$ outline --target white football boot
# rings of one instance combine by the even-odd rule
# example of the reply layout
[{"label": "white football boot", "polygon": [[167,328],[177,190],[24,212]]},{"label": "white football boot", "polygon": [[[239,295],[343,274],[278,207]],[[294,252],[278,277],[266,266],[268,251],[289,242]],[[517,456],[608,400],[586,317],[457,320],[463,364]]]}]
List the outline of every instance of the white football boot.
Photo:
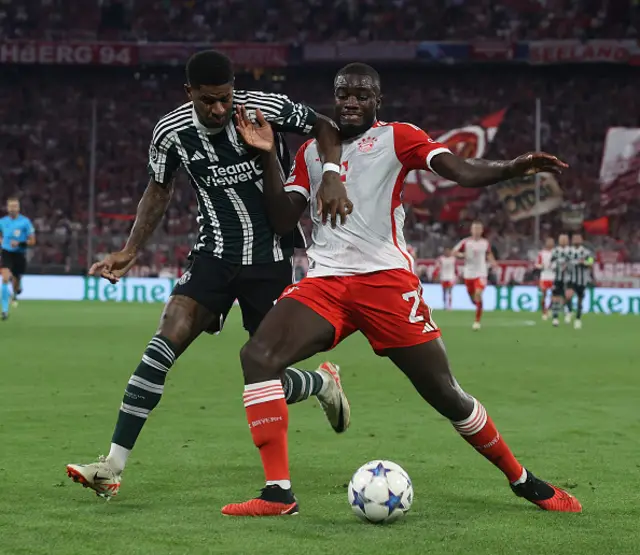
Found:
[{"label": "white football boot", "polygon": [[572,313],[568,312],[566,312],[564,320],[565,324],[570,324],[572,320]]},{"label": "white football boot", "polygon": [[476,321],[477,322],[474,322],[472,326],[472,330],[477,331],[481,329],[481,323]]},{"label": "white football boot", "polygon": [[67,475],[74,481],[94,490],[97,496],[108,499],[116,496],[119,490],[121,482],[121,473],[116,473],[111,466],[106,457],[100,456],[97,462],[84,465],[80,464],[70,464],[66,466]]},{"label": "white football boot", "polygon": [[578,319],[577,318],[574,322],[574,329],[578,330],[582,328],[582,321]]},{"label": "white football boot", "polygon": [[350,405],[342,387],[339,373],[340,367],[330,362],[324,362],[316,371],[324,376],[324,384],[317,396],[319,402],[330,424],[336,433],[342,433],[346,431],[350,424]]}]

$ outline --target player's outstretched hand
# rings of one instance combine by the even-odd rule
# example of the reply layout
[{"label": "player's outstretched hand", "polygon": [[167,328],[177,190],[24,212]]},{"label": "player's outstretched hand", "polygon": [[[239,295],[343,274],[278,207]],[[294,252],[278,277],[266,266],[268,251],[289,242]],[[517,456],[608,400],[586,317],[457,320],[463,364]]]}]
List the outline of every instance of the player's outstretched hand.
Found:
[{"label": "player's outstretched hand", "polygon": [[531,152],[522,155],[511,161],[511,172],[513,177],[527,176],[545,172],[559,174],[569,166],[555,156],[542,152]]},{"label": "player's outstretched hand", "polygon": [[266,120],[260,109],[256,109],[256,123],[252,122],[249,118],[245,106],[236,106],[235,120],[237,129],[247,145],[262,151],[269,152],[274,146],[274,133],[272,127]]},{"label": "player's outstretched hand", "polygon": [[92,265],[89,271],[89,275],[102,277],[115,284],[124,276],[135,263],[136,259],[135,255],[126,251],[119,251],[107,255],[103,260]]},{"label": "player's outstretched hand", "polygon": [[323,174],[322,181],[316,196],[317,204],[317,213],[321,216],[323,224],[326,224],[328,216],[330,216],[332,228],[336,227],[338,215],[340,219],[341,226],[345,224],[348,215],[352,213],[353,209],[353,204],[348,198],[345,184],[341,180],[340,175],[336,172],[330,171]]}]

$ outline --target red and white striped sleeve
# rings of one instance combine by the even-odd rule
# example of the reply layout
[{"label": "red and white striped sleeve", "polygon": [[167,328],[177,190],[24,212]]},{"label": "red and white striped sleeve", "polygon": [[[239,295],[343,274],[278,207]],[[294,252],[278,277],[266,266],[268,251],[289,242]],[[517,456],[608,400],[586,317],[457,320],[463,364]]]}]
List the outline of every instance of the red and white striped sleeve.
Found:
[{"label": "red and white striped sleeve", "polygon": [[314,141],[310,140],[301,146],[296,154],[292,168],[289,177],[284,185],[284,190],[287,192],[295,192],[304,196],[307,201],[309,200],[311,188],[308,168],[306,160],[306,152],[308,147]]},{"label": "red and white striped sleeve", "polygon": [[449,148],[445,145],[431,139],[427,133],[421,129],[409,123],[391,123],[394,133],[394,144],[397,157],[404,167],[411,169],[420,169],[432,171],[431,164],[432,159],[439,154],[450,152]]}]

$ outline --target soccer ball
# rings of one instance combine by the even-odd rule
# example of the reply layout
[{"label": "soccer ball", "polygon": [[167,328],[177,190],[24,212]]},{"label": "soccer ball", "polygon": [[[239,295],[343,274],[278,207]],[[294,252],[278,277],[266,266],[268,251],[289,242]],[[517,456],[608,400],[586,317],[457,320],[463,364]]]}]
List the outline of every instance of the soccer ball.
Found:
[{"label": "soccer ball", "polygon": [[348,492],[349,503],[355,515],[366,522],[377,523],[391,523],[404,516],[409,510],[413,501],[413,490],[411,481],[408,475],[398,464],[385,460],[376,460],[367,463],[357,470],[350,481]]}]

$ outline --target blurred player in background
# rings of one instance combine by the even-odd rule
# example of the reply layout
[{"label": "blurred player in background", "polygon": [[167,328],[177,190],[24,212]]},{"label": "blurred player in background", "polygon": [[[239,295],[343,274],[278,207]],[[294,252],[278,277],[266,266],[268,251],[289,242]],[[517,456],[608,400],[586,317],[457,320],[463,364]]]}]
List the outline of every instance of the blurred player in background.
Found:
[{"label": "blurred player in background", "polygon": [[452,310],[452,290],[457,280],[456,275],[456,257],[452,255],[452,248],[445,248],[443,254],[437,259],[436,264],[435,277],[439,278],[442,287],[443,299],[443,307],[447,310]]},{"label": "blurred player in background", "polygon": [[29,218],[20,213],[20,201],[15,197],[10,197],[7,202],[7,211],[8,215],[0,219],[0,235],[2,239],[2,248],[0,264],[2,275],[2,295],[1,300],[2,312],[1,317],[3,321],[8,318],[11,295],[10,285],[13,289],[13,305],[17,306],[17,296],[22,292],[21,279],[26,271],[27,261],[26,253],[28,247],[34,246],[36,241],[35,230],[33,225]]},{"label": "blurred player in background", "polygon": [[[223,54],[210,50],[194,54],[187,64],[185,88],[189,101],[160,119],[154,130],[149,151],[149,183],[138,206],[136,218],[124,249],[110,254],[89,272],[115,283],[134,265],[137,256],[163,218],[171,199],[176,171],[184,168],[197,195],[199,232],[190,257],[191,265],[178,281],[165,307],[158,327],[127,384],[113,433],[109,455],[89,464],[69,464],[66,471],[69,477],[107,498],[117,495],[125,465],[149,416],[160,402],[168,373],[180,355],[204,332],[219,332],[236,298],[241,309],[244,327],[251,336],[284,289],[292,283],[292,259],[297,236],[302,240],[297,221],[283,233],[280,223],[271,224],[266,213],[263,193],[263,170],[259,153],[249,148],[238,135],[232,117],[234,108],[241,105],[251,110],[260,109],[277,130],[278,160],[283,172],[290,168],[289,152],[281,133],[288,132],[314,136],[318,140],[324,161],[323,186],[320,195],[325,216],[344,218],[350,209],[345,187],[339,179],[340,139],[335,123],[305,105],[294,103],[284,95],[234,89],[234,74],[231,61]],[[282,377],[288,403],[295,403],[316,396],[335,432],[344,432],[349,424],[349,406],[341,386],[337,367],[327,362],[313,372],[289,368]]]},{"label": "blurred player in background", "polygon": [[554,277],[552,293],[552,323],[555,328],[559,325],[559,315],[561,308],[565,305],[566,301],[567,286],[569,262],[570,251],[569,238],[567,234],[560,234],[558,238],[558,245],[553,248],[551,256],[551,268],[554,273]]},{"label": "blurred player in background", "polygon": [[225,506],[222,514],[234,516],[280,516],[298,514],[299,507],[291,488],[288,454],[288,411],[280,378],[288,364],[332,348],[357,330],[364,334],[377,354],[388,358],[407,376],[424,400],[450,421],[466,441],[504,473],[514,493],[548,511],[579,512],[582,506],[572,495],[535,477],[518,462],[481,403],[462,389],[452,375],[440,331],[422,297],[420,282],[414,272],[403,235],[404,214],[401,197],[404,178],[411,169],[429,170],[466,187],[482,187],[514,177],[545,171],[560,172],[566,165],[547,153],[529,153],[510,161],[467,160],[453,155],[446,146],[434,141],[422,130],[408,123],[384,123],[375,119],[381,100],[379,74],[366,64],[350,64],[339,71],[334,80],[335,116],[343,137],[341,165],[354,210],[343,226],[325,226],[317,212],[316,192],[321,185],[322,171],[317,142],[309,141],[298,150],[290,177],[285,183],[278,163],[271,126],[258,114],[258,129],[243,115],[237,127],[246,140],[264,152],[265,177],[264,192],[271,219],[293,227],[310,202],[313,227],[309,275],[295,286],[288,287],[240,353],[245,380],[244,403],[253,441],[259,450],[267,483],[258,498]]},{"label": "blurred player in background", "polygon": [[453,254],[464,260],[464,280],[469,296],[476,307],[476,314],[472,329],[478,331],[481,327],[481,321],[483,310],[483,293],[487,285],[488,271],[487,261],[493,268],[497,266],[489,241],[482,236],[484,230],[481,221],[474,221],[471,226],[471,236],[460,241],[453,249]]},{"label": "blurred player in background", "polygon": [[542,319],[546,321],[549,316],[549,305],[547,302],[548,292],[552,293],[555,273],[551,265],[552,254],[555,244],[553,237],[547,237],[545,244],[545,248],[539,252],[536,261],[535,268],[540,271],[539,282],[539,287],[541,294],[541,301]]},{"label": "blurred player in background", "polygon": [[581,329],[582,325],[581,319],[586,288],[591,282],[591,273],[594,261],[594,256],[592,251],[583,244],[583,238],[581,234],[573,234],[571,242],[571,246],[569,251],[568,274],[566,296],[570,303],[575,296],[577,298],[576,317],[574,324],[574,329]]}]

